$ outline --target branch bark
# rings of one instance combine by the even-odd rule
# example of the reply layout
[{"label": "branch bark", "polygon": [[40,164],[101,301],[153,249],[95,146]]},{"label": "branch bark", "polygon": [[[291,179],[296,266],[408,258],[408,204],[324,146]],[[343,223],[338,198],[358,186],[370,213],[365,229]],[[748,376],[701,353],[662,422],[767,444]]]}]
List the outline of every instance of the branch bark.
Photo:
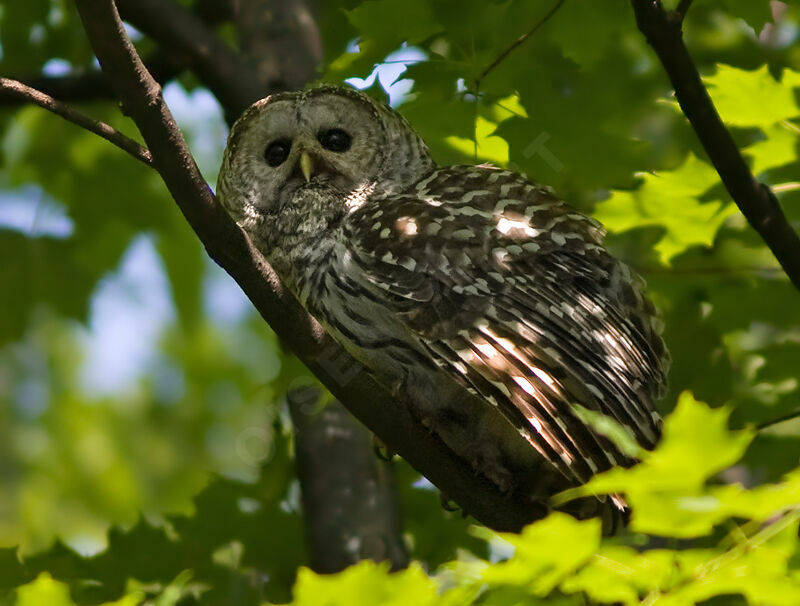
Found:
[{"label": "branch bark", "polygon": [[[168,52],[174,53],[195,72],[202,82],[210,89],[226,110],[226,118],[230,124],[252,103],[270,92],[259,79],[258,74],[232,49],[219,38],[214,32],[197,14],[172,0],[118,0],[119,11],[126,20],[155,40]],[[235,80],[237,86],[230,86]]]},{"label": "branch bark", "polygon": [[536,514],[524,495],[505,495],[488,479],[476,475],[470,465],[458,457],[410,415],[407,407],[395,404],[390,394],[373,380],[356,361],[326,335],[282,286],[273,271],[217,202],[201,175],[161,95],[160,87],[150,76],[126,36],[112,0],[76,0],[85,30],[103,69],[128,115],[135,121],[153,155],[153,163],[189,223],[203,243],[209,255],[235,279],[264,318],[307,366],[358,419],[380,437],[387,447],[399,454],[467,512],[484,524],[497,530],[515,531],[531,521]]},{"label": "branch bark", "polygon": [[245,58],[257,73],[262,84],[270,91],[301,89],[315,77],[317,67],[322,59],[322,47],[318,29],[306,0],[239,0],[234,15],[234,20],[239,36],[240,47]]},{"label": "branch bark", "polygon": [[306,538],[309,548],[311,568],[320,574],[337,572],[363,559],[371,559],[377,562],[389,561],[395,570],[408,566],[408,556],[402,537],[402,527],[389,464],[378,459],[372,450],[370,432],[355,420],[338,401],[327,403],[320,411],[318,404],[321,394],[319,389],[310,387],[292,390],[288,395],[290,412],[295,431],[296,445],[296,463],[301,486]]},{"label": "branch bark", "polygon": [[[751,172],[715,107],[683,40],[682,23],[685,12],[669,12],[664,9],[660,0],[631,0],[638,27],[658,56],[673,86],[678,103],[691,124],[728,192],[750,224],[761,236],[795,286],[800,290],[800,238],[787,220],[773,191],[766,185],[758,182]],[[681,11],[687,11],[691,2],[681,2]]]}]

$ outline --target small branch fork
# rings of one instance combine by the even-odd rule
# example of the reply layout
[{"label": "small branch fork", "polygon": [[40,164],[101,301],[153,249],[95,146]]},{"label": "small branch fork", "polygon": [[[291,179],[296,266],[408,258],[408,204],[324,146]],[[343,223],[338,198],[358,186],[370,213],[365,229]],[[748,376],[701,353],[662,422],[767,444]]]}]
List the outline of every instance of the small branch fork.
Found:
[{"label": "small branch fork", "polygon": [[748,221],[766,243],[795,287],[800,290],[800,238],[787,220],[773,191],[755,179],[712,102],[682,37],[682,22],[691,4],[691,0],[682,0],[674,12],[665,11],[660,0],[631,0],[638,27],[658,56],[673,86],[679,105],[691,124],[729,194]]}]

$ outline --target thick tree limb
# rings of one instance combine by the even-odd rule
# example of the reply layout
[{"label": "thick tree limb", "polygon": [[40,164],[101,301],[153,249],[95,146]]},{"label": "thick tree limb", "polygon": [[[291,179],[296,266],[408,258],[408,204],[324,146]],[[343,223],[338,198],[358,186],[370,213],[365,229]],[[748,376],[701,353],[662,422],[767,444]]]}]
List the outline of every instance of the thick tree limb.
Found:
[{"label": "thick tree limb", "polygon": [[694,0],[681,0],[675,10],[681,20],[685,17],[693,1]]},{"label": "thick tree limb", "polygon": [[228,21],[232,18],[234,11],[234,4],[239,0],[196,0],[191,8],[207,25],[214,26]]},{"label": "thick tree limb", "polygon": [[42,92],[34,89],[18,81],[6,78],[0,78],[0,92],[5,93],[1,96],[13,96],[23,103],[32,103],[50,111],[83,128],[100,136],[147,165],[152,167],[152,156],[148,150],[136,142],[104,122],[95,120]]},{"label": "thick tree limb", "polygon": [[[245,62],[208,27],[198,15],[173,0],[118,0],[119,11],[126,20],[159,43],[166,51],[174,53],[193,70],[226,109],[227,118],[230,123],[253,102],[266,95],[264,86],[259,80],[257,72]],[[233,80],[238,80],[237,86],[230,85]]]},{"label": "thick tree limb", "polygon": [[354,415],[381,438],[389,448],[398,453],[469,513],[485,525],[500,530],[518,530],[537,514],[523,495],[504,495],[487,479],[476,475],[470,465],[456,455],[411,416],[407,407],[393,404],[392,396],[372,379],[349,355],[330,339],[283,288],[273,271],[217,202],[199,172],[154,80],[150,76],[126,36],[112,0],[76,0],[85,29],[96,54],[127,114],[134,119],[153,155],[153,163],[185,216],[213,259],[235,279],[264,318],[309,368]]},{"label": "thick tree limb", "polygon": [[[732,198],[753,228],[759,233],[795,286],[800,290],[800,238],[788,222],[773,191],[755,179],[713,104],[683,40],[681,26],[684,13],[672,13],[665,11],[660,0],[631,0],[638,27],[657,54],[674,88],[677,100]],[[681,2],[682,11],[688,10],[690,2]]]},{"label": "thick tree limb", "polygon": [[240,0],[236,6],[234,17],[240,48],[244,56],[255,69],[261,82],[268,91],[301,89],[315,77],[317,68],[322,59],[322,46],[318,30],[306,0]]},{"label": "thick tree limb", "polygon": [[310,554],[310,567],[318,573],[338,572],[360,560],[389,561],[395,570],[408,566],[408,555],[402,539],[402,527],[389,465],[376,457],[372,449],[370,432],[355,420],[339,402],[330,402],[320,410],[317,405],[321,392],[317,387],[292,389],[288,395],[290,412],[295,429],[297,469],[302,491],[305,532]]}]

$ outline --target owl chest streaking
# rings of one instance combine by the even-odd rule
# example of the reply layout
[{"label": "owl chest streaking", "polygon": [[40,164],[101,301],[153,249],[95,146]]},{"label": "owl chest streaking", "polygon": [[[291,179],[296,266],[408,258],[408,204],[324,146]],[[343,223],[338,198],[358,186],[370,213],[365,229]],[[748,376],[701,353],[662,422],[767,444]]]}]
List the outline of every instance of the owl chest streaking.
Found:
[{"label": "owl chest streaking", "polygon": [[232,129],[218,183],[221,201],[309,312],[357,359],[447,445],[503,490],[526,489],[536,501],[557,489],[584,482],[595,472],[634,462],[582,420],[575,405],[606,414],[625,426],[641,445],[650,449],[658,439],[660,422],[653,405],[664,389],[667,357],[652,304],[644,296],[643,281],[603,248],[601,227],[519,173],[483,166],[436,167],[422,141],[399,114],[352,89],[327,86],[305,92],[279,94],[258,102],[244,113]]}]

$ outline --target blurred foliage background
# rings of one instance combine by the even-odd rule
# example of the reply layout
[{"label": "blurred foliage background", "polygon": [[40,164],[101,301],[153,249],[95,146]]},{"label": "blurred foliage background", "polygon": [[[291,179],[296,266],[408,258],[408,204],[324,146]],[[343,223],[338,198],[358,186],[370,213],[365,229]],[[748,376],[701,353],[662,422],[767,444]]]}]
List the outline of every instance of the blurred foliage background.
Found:
[{"label": "blurred foliage background", "polygon": [[[288,599],[297,567],[303,562],[302,523],[285,400],[286,388],[307,375],[290,357],[229,278],[210,262],[156,174],[94,136],[36,107],[0,107],[0,548],[0,603],[96,603],[126,594],[131,605],[157,594],[163,604],[199,599],[206,603],[245,604]],[[610,247],[643,275],[664,317],[673,363],[663,413],[668,413],[685,390],[715,408],[727,405],[732,428],[752,427],[800,410],[800,300],[764,245],[732,204],[670,93],[667,77],[636,27],[627,0],[568,0],[550,21],[488,73],[486,68],[551,8],[552,2],[512,0],[342,0],[320,3],[317,17],[326,56],[319,80],[350,83],[390,102],[418,129],[440,163],[490,162],[524,171],[606,225]],[[800,13],[797,4],[754,0],[695,1],[685,25],[685,37],[719,110],[761,181],[774,186],[793,226],[800,226]],[[73,5],[65,0],[0,1],[0,74],[17,77],[56,76],[95,66]],[[412,556],[428,571],[453,558],[486,557],[487,543],[467,533],[468,522],[439,508],[437,495],[400,461],[394,464]],[[206,177],[213,187],[227,133],[218,103],[190,72],[167,85],[164,93]],[[777,481],[799,464],[800,420],[790,420],[757,433],[721,477],[751,485]],[[135,128],[109,100],[81,104],[81,109],[135,137]],[[415,586],[431,588],[421,568],[411,568],[399,582],[410,604]],[[481,603],[536,603],[506,589]],[[58,582],[44,576],[18,593],[11,591],[44,571],[71,583],[71,599]],[[383,571],[366,566],[361,583],[389,583]],[[236,31],[224,25],[219,34],[235,46]],[[141,48],[153,44],[132,28],[131,35]],[[476,596],[462,593],[452,603],[469,603]],[[310,595],[326,590],[304,588],[295,597]],[[380,591],[363,603],[383,603]]]}]

